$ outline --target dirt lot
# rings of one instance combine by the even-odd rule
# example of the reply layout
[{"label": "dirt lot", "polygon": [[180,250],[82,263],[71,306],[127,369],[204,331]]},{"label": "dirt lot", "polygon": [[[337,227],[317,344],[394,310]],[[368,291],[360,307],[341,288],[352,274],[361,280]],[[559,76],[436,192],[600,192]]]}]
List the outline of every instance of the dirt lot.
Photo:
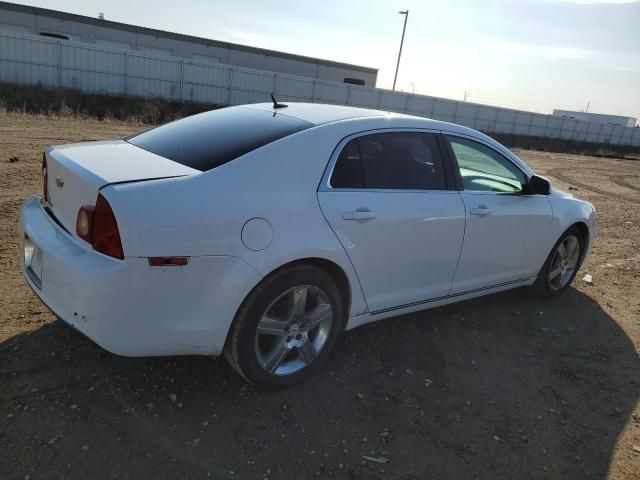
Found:
[{"label": "dirt lot", "polygon": [[[596,204],[601,232],[590,259],[579,275],[574,289],[561,299],[543,300],[522,289],[370,325],[345,334],[325,372],[293,389],[265,393],[246,386],[224,361],[205,358],[126,359],[109,354],[53,318],[26,285],[18,271],[16,225],[20,200],[41,190],[40,161],[45,145],[117,136],[140,129],[140,125],[0,113],[0,478],[221,478],[466,479],[593,478],[640,479],[640,433],[640,162],[524,151],[518,152],[539,173],[550,176],[556,185]],[[386,465],[364,460],[363,455],[390,459]],[[584,273],[593,274],[593,286],[581,281]]]}]

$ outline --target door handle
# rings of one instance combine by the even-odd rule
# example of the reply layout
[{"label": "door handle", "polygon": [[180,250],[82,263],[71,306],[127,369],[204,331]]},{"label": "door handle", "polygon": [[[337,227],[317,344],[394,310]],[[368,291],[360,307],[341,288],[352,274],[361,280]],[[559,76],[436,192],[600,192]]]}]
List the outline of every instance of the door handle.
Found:
[{"label": "door handle", "polygon": [[347,211],[342,214],[342,218],[345,220],[370,220],[375,219],[377,215],[376,212],[368,210],[369,209],[358,209],[354,211]]},{"label": "door handle", "polygon": [[488,215],[491,213],[491,209],[483,205],[479,206],[481,207],[476,208],[472,208],[468,211],[471,215],[484,216]]}]

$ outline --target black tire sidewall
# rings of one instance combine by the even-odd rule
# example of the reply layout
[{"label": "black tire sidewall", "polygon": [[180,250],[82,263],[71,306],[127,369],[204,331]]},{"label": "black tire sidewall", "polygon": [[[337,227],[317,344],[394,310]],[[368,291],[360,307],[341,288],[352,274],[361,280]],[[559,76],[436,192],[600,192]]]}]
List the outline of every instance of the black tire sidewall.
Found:
[{"label": "black tire sidewall", "polygon": [[[566,292],[572,284],[578,272],[582,265],[583,256],[585,247],[584,243],[585,241],[577,228],[572,227],[563,233],[563,234],[554,245],[546,260],[544,265],[539,274],[536,284],[540,293],[548,297],[554,297],[562,294]],[[549,273],[554,256],[560,244],[570,235],[574,236],[578,239],[579,245],[579,255],[578,262],[570,279],[562,288],[555,290],[551,286],[549,278]]]},{"label": "black tire sidewall", "polygon": [[[234,323],[234,337],[231,348],[236,351],[231,352],[242,375],[250,382],[261,387],[276,387],[287,386],[298,382],[309,376],[326,362],[337,340],[344,328],[346,318],[340,293],[332,277],[322,270],[312,266],[297,266],[277,273],[259,285],[249,297],[239,312],[239,316]],[[264,371],[258,362],[255,351],[255,335],[258,323],[262,315],[273,301],[286,291],[299,285],[308,285],[316,287],[323,291],[331,304],[334,321],[328,338],[324,346],[312,363],[298,372],[284,376],[277,376]]]}]

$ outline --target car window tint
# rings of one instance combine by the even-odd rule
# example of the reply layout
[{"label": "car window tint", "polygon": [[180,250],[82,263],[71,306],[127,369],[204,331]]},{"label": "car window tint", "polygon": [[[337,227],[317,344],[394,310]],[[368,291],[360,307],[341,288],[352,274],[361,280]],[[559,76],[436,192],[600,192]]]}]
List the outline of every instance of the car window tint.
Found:
[{"label": "car window tint", "polygon": [[364,172],[357,139],[348,142],[342,151],[336,163],[331,179],[331,186],[334,188],[364,188]]},{"label": "car window tint", "polygon": [[215,110],[188,117],[151,129],[128,138],[129,143],[151,152],[200,171],[207,171],[230,161],[260,147],[292,134],[313,127],[311,123],[279,113],[243,107],[233,107]]},{"label": "car window tint", "polygon": [[477,142],[457,137],[447,137],[456,159],[465,191],[488,191],[504,193],[514,193],[522,190],[522,186],[526,181],[526,175],[510,161],[494,150]]},{"label": "car window tint", "polygon": [[391,132],[360,136],[352,140],[344,147],[337,161],[331,181],[331,186],[335,188],[400,189],[425,190],[434,190],[446,189],[446,184],[442,160],[436,136],[432,134],[415,132]]}]

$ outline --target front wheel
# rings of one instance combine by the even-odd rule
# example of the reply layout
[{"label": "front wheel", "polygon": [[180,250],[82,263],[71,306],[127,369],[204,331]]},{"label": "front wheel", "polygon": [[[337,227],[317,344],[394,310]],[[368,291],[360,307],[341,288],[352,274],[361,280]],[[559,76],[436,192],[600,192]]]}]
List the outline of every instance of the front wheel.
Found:
[{"label": "front wheel", "polygon": [[576,275],[579,268],[583,250],[582,237],[576,228],[571,228],[565,232],[555,245],[549,255],[543,267],[540,272],[535,284],[536,289],[544,296],[551,297],[559,295],[563,293],[568,289]]},{"label": "front wheel", "polygon": [[305,378],[325,362],[344,326],[345,308],[339,291],[331,276],[321,269],[306,265],[296,265],[277,272],[254,289],[245,301],[237,314],[225,350],[225,355],[234,369],[250,382],[261,387],[289,386]]}]

